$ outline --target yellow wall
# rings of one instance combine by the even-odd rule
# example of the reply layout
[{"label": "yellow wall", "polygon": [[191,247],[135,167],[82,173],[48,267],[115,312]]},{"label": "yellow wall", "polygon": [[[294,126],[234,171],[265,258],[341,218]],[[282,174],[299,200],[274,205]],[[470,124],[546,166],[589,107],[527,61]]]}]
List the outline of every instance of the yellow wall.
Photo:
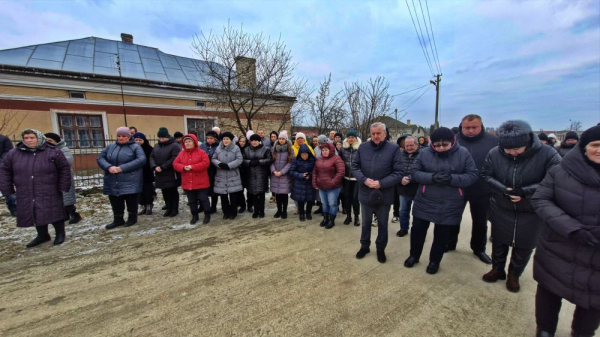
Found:
[{"label": "yellow wall", "polygon": [[[155,138],[159,128],[162,127],[166,127],[172,136],[176,131],[185,132],[185,127],[184,118],[181,116],[172,117],[152,116],[144,116],[128,115],[127,117],[128,125],[137,127],[138,131],[144,133],[146,136]],[[124,125],[122,116],[118,116],[121,118],[114,118],[112,122],[110,117],[116,116],[114,115],[108,115],[109,117],[108,123],[110,128],[108,134],[113,135],[118,127]]]},{"label": "yellow wall", "polygon": [[14,95],[33,96],[51,98],[69,98],[68,91],[62,90],[51,89],[39,88],[34,88],[14,86],[6,86],[0,85],[0,94],[7,95]]},{"label": "yellow wall", "polygon": [[0,134],[6,135],[12,138],[13,134],[19,138],[21,131],[27,128],[33,128],[45,133],[54,131],[53,130],[49,111],[12,110],[14,109],[0,109]]}]

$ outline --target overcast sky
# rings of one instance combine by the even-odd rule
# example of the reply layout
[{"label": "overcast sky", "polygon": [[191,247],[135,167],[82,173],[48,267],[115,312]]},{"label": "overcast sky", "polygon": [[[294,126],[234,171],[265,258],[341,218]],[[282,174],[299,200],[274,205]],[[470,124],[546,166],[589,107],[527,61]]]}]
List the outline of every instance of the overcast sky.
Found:
[{"label": "overcast sky", "polygon": [[[190,46],[193,35],[202,31],[220,33],[229,20],[236,28],[242,24],[247,32],[283,38],[298,65],[296,75],[307,79],[312,86],[316,86],[331,72],[336,91],[342,88],[343,83],[383,76],[391,82],[391,94],[398,94],[427,84],[431,76],[405,1],[192,1],[14,1],[0,0],[0,49],[5,49],[93,36],[120,41],[120,32],[133,34],[135,43],[158,48],[164,52],[194,58]],[[555,130],[567,128],[570,120],[581,120],[585,129],[600,122],[600,1],[550,0],[524,1],[495,0],[491,1],[455,1],[427,0],[442,72],[440,103],[442,126],[457,126],[464,114],[475,113],[482,115],[485,126],[497,126],[507,119],[525,119],[536,129]],[[406,119],[428,127],[433,121],[435,105],[435,88],[430,84],[420,99],[406,109]],[[394,107],[403,110],[420,95],[422,90],[395,97]],[[419,0],[414,0],[418,10],[421,16]],[[427,16],[425,0],[420,1]]]}]

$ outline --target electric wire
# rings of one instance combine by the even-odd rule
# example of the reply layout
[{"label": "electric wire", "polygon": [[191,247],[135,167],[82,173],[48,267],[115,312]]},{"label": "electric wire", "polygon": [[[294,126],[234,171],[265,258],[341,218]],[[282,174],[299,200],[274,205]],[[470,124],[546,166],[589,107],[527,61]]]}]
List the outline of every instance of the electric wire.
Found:
[{"label": "electric wire", "polygon": [[[433,69],[427,56],[427,54],[423,46],[423,43],[421,42],[421,38],[419,34],[412,15],[412,12],[408,3],[408,0],[405,0],[405,2],[409,11],[413,25],[414,29],[415,27],[415,32],[418,38],[424,55],[428,66],[432,76],[434,76]],[[415,15],[416,17],[416,13],[415,11]]]},{"label": "electric wire", "polygon": [[392,95],[394,97],[406,94],[423,88],[424,87],[430,85],[430,83],[426,84],[420,87],[404,92],[398,94]]},{"label": "electric wire", "polygon": [[416,7],[414,1],[415,0],[411,0],[413,5],[413,9],[415,13],[415,17],[417,22],[418,28],[419,26],[420,35],[422,39],[423,43],[423,45],[422,45],[425,51],[426,56],[428,59],[431,67],[433,68],[433,66],[431,66],[432,62],[430,57],[429,56],[429,52],[427,51],[427,47],[423,32],[422,33],[422,28],[420,24],[420,20],[418,16]]},{"label": "electric wire", "polygon": [[423,91],[417,98],[413,100],[410,104],[408,103],[412,98],[408,100],[407,101],[406,106],[397,112],[401,112],[406,110],[416,103],[424,94],[428,92],[431,87],[429,87]]},{"label": "electric wire", "polygon": [[[442,72],[441,71],[439,65],[439,61],[436,60],[435,55],[433,48],[432,41],[430,34],[429,33],[429,29],[427,25],[427,22],[424,15],[424,11],[422,7],[422,3],[421,0],[419,0],[419,3],[422,16],[424,24],[426,28],[427,35],[430,49],[431,49],[432,58],[437,68],[438,74]],[[433,31],[431,32],[432,34],[431,35],[433,35]]]},{"label": "electric wire", "polygon": [[427,0],[425,0],[426,4],[426,7],[428,15],[429,21],[429,25],[431,28],[431,33],[433,40],[435,52],[435,56],[440,70],[440,75],[442,74],[441,65],[439,61],[439,55],[437,49],[436,43],[435,36],[433,32],[433,28],[431,22],[430,15],[429,11],[428,4]]}]

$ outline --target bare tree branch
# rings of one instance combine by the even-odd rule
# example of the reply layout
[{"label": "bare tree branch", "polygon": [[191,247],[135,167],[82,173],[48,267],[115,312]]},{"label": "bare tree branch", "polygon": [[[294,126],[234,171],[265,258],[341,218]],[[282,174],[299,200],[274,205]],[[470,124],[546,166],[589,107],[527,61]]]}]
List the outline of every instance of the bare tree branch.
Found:
[{"label": "bare tree branch", "polygon": [[345,98],[341,91],[331,95],[330,89],[331,81],[331,73],[320,85],[314,97],[311,97],[308,101],[309,122],[316,128],[318,134],[324,134],[328,129],[339,130],[345,126],[346,115],[344,110]]},{"label": "bare tree branch", "polygon": [[344,95],[347,108],[349,112],[349,124],[357,130],[360,136],[366,139],[369,137],[370,125],[380,117],[389,115],[394,97],[388,93],[389,87],[389,83],[383,76],[378,76],[374,79],[370,78],[366,83],[352,82],[354,83],[345,83],[344,88]]},{"label": "bare tree branch", "polygon": [[0,110],[0,134],[8,136],[13,135],[20,130],[23,122],[27,117],[28,113],[15,110]]}]

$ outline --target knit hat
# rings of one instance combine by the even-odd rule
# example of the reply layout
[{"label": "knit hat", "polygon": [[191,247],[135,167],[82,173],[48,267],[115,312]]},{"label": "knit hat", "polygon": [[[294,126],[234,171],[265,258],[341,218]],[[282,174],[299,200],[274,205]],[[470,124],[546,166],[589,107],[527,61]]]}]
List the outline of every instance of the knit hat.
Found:
[{"label": "knit hat", "polygon": [[548,138],[551,138],[556,140],[557,138],[555,134],[554,133],[550,133],[548,136]]},{"label": "knit hat", "polygon": [[133,136],[134,139],[138,138],[145,139],[146,139],[146,138],[145,134],[140,132],[136,132]]},{"label": "knit hat", "polygon": [[327,136],[323,135],[319,135],[317,138],[318,142],[318,144],[322,144],[328,142],[328,140],[329,140]]},{"label": "knit hat", "polygon": [[211,131],[206,132],[205,138],[206,137],[212,137],[216,139],[218,139],[218,136],[216,132],[211,130]]},{"label": "knit hat", "polygon": [[581,134],[580,142],[578,143],[581,148],[584,148],[591,142],[600,140],[600,126],[595,126],[590,128],[583,132],[582,136]]},{"label": "knit hat", "polygon": [[252,130],[248,130],[246,133],[246,138],[249,139],[250,139],[251,136],[255,134],[254,133]]},{"label": "knit hat", "polygon": [[116,129],[116,135],[119,136],[126,136],[130,137],[131,136],[131,132],[129,128],[125,126],[123,126]]},{"label": "knit hat", "polygon": [[549,140],[547,135],[546,134],[542,132],[543,133],[538,134],[538,137],[540,141],[544,141],[548,142],[548,140]]},{"label": "knit hat", "polygon": [[252,134],[249,139],[251,140],[249,141],[255,141],[255,140],[260,142],[261,141],[261,137],[257,134]]},{"label": "knit hat", "polygon": [[445,127],[440,127],[433,132],[430,137],[432,143],[434,142],[443,141],[441,140],[453,141],[455,138],[455,134],[449,129]]},{"label": "knit hat", "polygon": [[280,132],[278,138],[284,138],[285,140],[289,140],[288,134],[286,130],[284,130]]},{"label": "knit hat", "polygon": [[216,126],[212,128],[212,131],[214,131],[218,134],[220,134],[221,130],[218,126]]},{"label": "knit hat", "polygon": [[226,138],[230,138],[228,139],[232,140],[234,139],[234,135],[230,132],[222,132],[220,137],[222,138],[220,139]]},{"label": "knit hat", "polygon": [[503,123],[499,128],[497,134],[499,138],[499,146],[504,149],[513,149],[521,147],[526,146],[532,141],[531,136],[531,127],[527,122],[519,120],[510,120]]},{"label": "knit hat", "polygon": [[58,143],[61,141],[61,138],[58,134],[54,133],[47,133],[43,135],[48,139],[51,139]]},{"label": "knit hat", "polygon": [[579,141],[579,136],[576,132],[572,131],[570,131],[566,133],[565,137],[565,141],[569,139],[574,139],[578,141]]},{"label": "knit hat", "polygon": [[157,136],[160,138],[169,138],[170,136],[167,128],[165,127],[160,127],[158,131]]},{"label": "knit hat", "polygon": [[304,138],[302,139],[306,140],[306,136],[305,134],[301,132],[297,132],[296,135],[296,139],[300,138]]},{"label": "knit hat", "polygon": [[[181,132],[177,131],[176,131],[173,136],[175,138],[182,138],[184,136]],[[194,132],[196,131],[190,131],[190,133]]]},{"label": "knit hat", "polygon": [[353,128],[349,128],[351,129],[348,129],[346,133],[346,137],[352,137],[350,136],[357,138],[358,136],[358,132]]}]

